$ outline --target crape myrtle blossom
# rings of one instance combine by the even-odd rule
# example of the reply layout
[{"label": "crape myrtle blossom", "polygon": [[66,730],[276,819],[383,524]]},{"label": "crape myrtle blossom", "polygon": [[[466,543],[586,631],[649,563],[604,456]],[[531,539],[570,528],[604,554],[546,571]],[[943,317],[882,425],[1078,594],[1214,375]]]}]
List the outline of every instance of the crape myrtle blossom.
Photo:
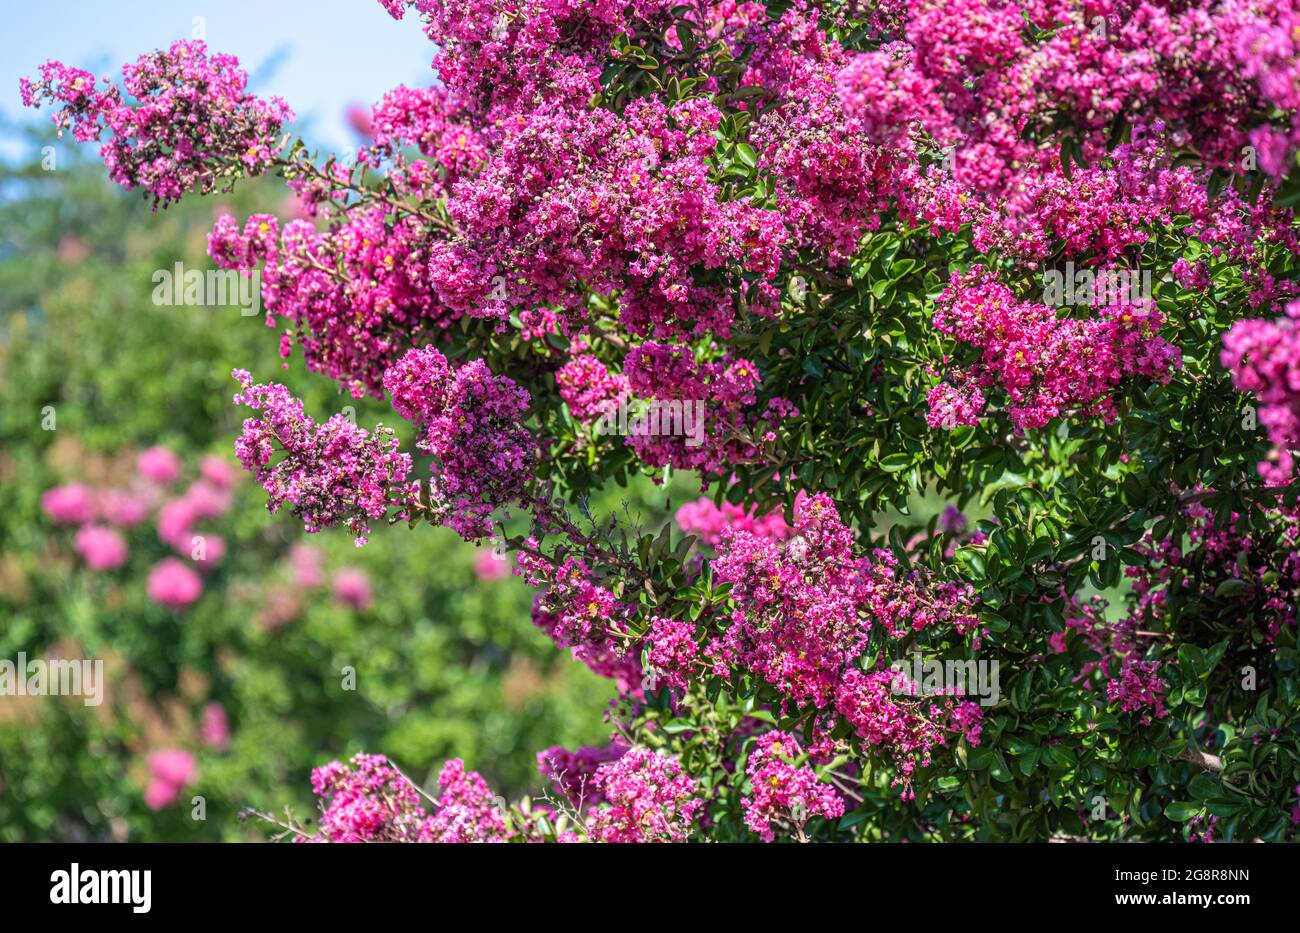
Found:
[{"label": "crape myrtle blossom", "polygon": [[845,800],[834,787],[819,780],[812,768],[795,764],[802,756],[803,750],[794,736],[786,732],[773,730],[758,737],[750,750],[746,768],[746,775],[751,786],[751,795],[741,800],[746,825],[764,841],[771,842],[775,837],[774,824],[791,823],[800,834],[805,821],[814,815],[829,819],[841,817],[845,810]]},{"label": "crape myrtle blossom", "polygon": [[454,369],[437,349],[429,347],[409,351],[384,376],[384,386],[391,395],[393,407],[402,417],[419,425],[423,434],[418,446],[436,460],[429,492],[435,516],[469,541],[491,536],[494,512],[525,500],[526,489],[537,454],[537,444],[523,424],[530,402],[529,393],[508,377],[493,374],[482,360],[475,360]]},{"label": "crape myrtle blossom", "polygon": [[1273,321],[1253,319],[1239,321],[1223,337],[1222,365],[1232,373],[1234,384],[1239,391],[1252,393],[1259,402],[1258,420],[1265,428],[1275,449],[1269,460],[1259,464],[1259,472],[1270,483],[1281,484],[1290,480],[1294,470],[1292,451],[1300,444],[1300,332],[1295,324],[1300,318],[1300,299],[1287,305],[1285,316]]},{"label": "crape myrtle blossom", "polygon": [[293,112],[278,97],[265,101],[247,92],[247,75],[234,56],[208,53],[204,42],[179,40],[167,50],[148,54],[123,68],[123,90],[107,82],[101,91],[93,74],[52,61],[42,66],[38,80],[21,80],[22,100],[25,106],[58,105],[53,119],[60,130],[71,129],[77,141],[102,140],[106,131],[111,134],[100,150],[113,180],[127,188],[143,187],[157,203],[168,204],[191,190],[205,194],[230,185],[235,177],[265,173],[278,151],[280,126],[294,120]]},{"label": "crape myrtle blossom", "polygon": [[317,231],[312,222],[298,218],[283,225],[272,215],[254,214],[241,226],[228,214],[219,219],[208,239],[208,253],[219,267],[250,273],[261,264],[262,297],[269,323],[284,322],[281,351],[286,358],[296,345],[310,368],[341,382],[356,395],[381,396],[384,371],[410,346],[409,333],[419,329],[445,330],[462,315],[450,309],[434,294],[427,263],[431,235],[417,218],[405,217],[389,223],[383,208],[362,207],[328,230]]},{"label": "crape myrtle blossom", "polygon": [[237,404],[247,405],[262,416],[246,419],[235,449],[239,459],[269,493],[268,509],[275,513],[288,501],[308,532],[343,524],[357,537],[358,545],[365,542],[371,520],[387,517],[391,505],[400,508],[407,494],[403,486],[411,467],[410,456],[397,450],[400,442],[382,427],[373,434],[359,428],[340,412],[321,425],[305,414],[302,403],[281,384],[257,385],[247,371],[237,370],[233,374],[243,390],[234,397]]},{"label": "crape myrtle blossom", "polygon": [[[1297,105],[1296,11],[1287,3],[1235,0],[1168,5],[1146,0],[1108,0],[1098,3],[1075,0],[1036,0],[1027,4],[988,0],[948,3],[927,0],[907,7],[903,26],[906,75],[879,77],[889,63],[879,51],[854,58],[839,78],[846,109],[881,133],[900,135],[909,125],[970,155],[958,163],[958,180],[983,191],[1002,195],[1053,158],[1052,146],[1022,130],[1043,128],[1053,117],[1064,118],[1075,130],[1084,156],[1091,161],[1104,151],[1116,116],[1161,120],[1182,135],[1210,166],[1236,166],[1243,146],[1253,144],[1267,153],[1260,166],[1273,175],[1300,140],[1294,113],[1265,127],[1275,107],[1285,114]],[[916,107],[903,106],[891,96],[899,86],[909,88]]]},{"label": "crape myrtle blossom", "polygon": [[588,820],[588,831],[593,842],[684,842],[692,832],[703,804],[697,785],[674,757],[639,746],[630,750],[611,762],[600,765],[595,771],[594,784],[604,800],[592,813]]},{"label": "crape myrtle blossom", "polygon": [[574,807],[582,811],[602,803],[605,799],[595,779],[596,770],[606,763],[617,760],[629,750],[629,746],[620,738],[614,738],[606,747],[583,746],[574,750],[553,746],[537,754],[538,773],[555,786]]},{"label": "crape myrtle blossom", "polygon": [[1114,416],[1113,390],[1126,376],[1139,375],[1167,383],[1182,360],[1178,348],[1158,335],[1165,318],[1152,303],[1109,305],[1088,319],[1059,317],[1055,308],[1022,300],[978,263],[965,272],[955,271],[937,301],[933,324],[939,331],[982,349],[982,355],[971,371],[957,378],[968,378],[975,388],[958,389],[938,387],[930,393],[930,423],[951,426],[975,423],[979,415],[980,389],[999,389],[1008,396],[1007,414],[1018,431],[1042,427],[1073,408],[1110,421]]},{"label": "crape myrtle blossom", "polygon": [[712,565],[717,579],[731,584],[731,597],[735,607],[724,635],[711,641],[705,652],[720,673],[737,664],[761,675],[797,706],[826,707],[831,704],[845,667],[860,656],[874,627],[895,638],[933,626],[966,635],[975,632],[977,623],[970,610],[973,593],[957,584],[930,584],[913,573],[904,573],[891,552],[878,548],[868,557],[855,557],[852,531],[842,523],[830,498],[820,493],[802,500],[795,512],[794,537],[783,544],[745,531],[724,531],[720,556]]},{"label": "crape myrtle blossom", "polygon": [[745,360],[726,357],[716,362],[699,362],[689,347],[652,341],[638,345],[628,353],[623,368],[630,390],[639,397],[664,402],[681,401],[684,407],[699,400],[704,402],[703,425],[685,425],[695,429],[696,438],[683,429],[657,433],[631,434],[625,440],[645,465],[697,470],[706,476],[726,476],[735,465],[760,459],[763,446],[776,438],[770,427],[799,414],[797,409],[784,399],[771,399],[765,411],[757,410],[757,390],[761,381],[756,366]]},{"label": "crape myrtle blossom", "polygon": [[[465,769],[462,761],[454,758],[446,763],[438,776],[439,796],[435,802],[421,797],[421,792],[382,755],[356,754],[347,765],[336,760],[312,772],[312,788],[323,806],[316,835],[299,834],[296,841],[348,843],[371,842],[504,842],[511,836],[496,801],[481,776]],[[425,808],[426,802],[433,810],[432,816]]]}]

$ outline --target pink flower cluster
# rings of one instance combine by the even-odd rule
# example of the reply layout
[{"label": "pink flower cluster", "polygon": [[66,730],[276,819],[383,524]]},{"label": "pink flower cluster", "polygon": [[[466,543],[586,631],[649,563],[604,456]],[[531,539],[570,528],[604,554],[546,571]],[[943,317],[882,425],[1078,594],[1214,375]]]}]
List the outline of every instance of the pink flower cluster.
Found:
[{"label": "pink flower cluster", "polygon": [[[1001,389],[1008,397],[1007,414],[1019,431],[1046,426],[1055,417],[1077,409],[1087,415],[1114,418],[1114,402],[1111,393],[1126,376],[1141,375],[1167,383],[1182,360],[1179,350],[1158,335],[1164,316],[1152,305],[1114,305],[1103,308],[1099,316],[1084,320],[1058,317],[1054,308],[1021,300],[978,263],[965,273],[955,271],[938,300],[933,322],[938,330],[982,349],[982,356],[968,375],[976,387]],[[930,412],[931,425],[952,417],[960,424],[975,424],[978,414],[975,396],[952,389],[930,394],[941,408]]]},{"label": "pink flower cluster", "polygon": [[381,755],[358,754],[346,765],[336,760],[312,772],[312,789],[321,798],[323,809],[317,834],[308,841],[344,843],[379,842],[502,842],[510,837],[500,808],[480,775],[466,770],[459,758],[446,762],[437,779],[441,792],[432,816],[422,807],[420,791]]},{"label": "pink flower cluster", "polygon": [[71,127],[77,141],[100,140],[107,129],[112,135],[100,151],[114,181],[127,188],[144,187],[158,204],[176,201],[186,192],[208,193],[222,186],[229,187],[232,177],[264,174],[278,151],[280,127],[294,119],[292,111],[277,97],[266,102],[247,92],[247,75],[233,56],[208,53],[204,42],[180,40],[166,50],[147,54],[123,68],[123,88],[137,105],[127,104],[120,88],[110,84],[98,91],[92,73],[53,61],[45,64],[37,81],[21,79],[22,101],[28,107],[57,103],[54,120],[61,130]]},{"label": "pink flower cluster", "polygon": [[643,673],[637,653],[624,647],[613,633],[617,626],[626,624],[631,608],[615,599],[610,592],[589,579],[585,564],[578,557],[567,561],[554,572],[525,552],[521,552],[518,561],[521,574],[530,585],[547,587],[534,599],[531,612],[532,623],[562,648],[570,648],[572,656],[600,676],[613,679],[621,694],[640,694]]},{"label": "pink flower cluster", "polygon": [[759,537],[778,541],[786,539],[794,533],[779,510],[760,514],[752,507],[748,508],[726,501],[717,506],[710,498],[704,497],[692,502],[686,503],[679,507],[675,515],[675,521],[684,533],[697,536],[706,545],[716,548],[720,545],[725,531],[744,531]]},{"label": "pink flower cluster", "polygon": [[920,693],[918,685],[908,681],[901,672],[890,670],[861,671],[855,668],[847,672],[836,689],[835,709],[864,745],[879,748],[893,760],[897,772],[893,783],[901,786],[904,797],[912,797],[911,780],[916,768],[931,764],[934,747],[946,745],[953,735],[962,736],[973,746],[979,743],[984,713],[978,704],[970,701],[954,701],[951,697],[910,699]]},{"label": "pink flower cluster", "polygon": [[684,842],[691,833],[703,804],[698,787],[673,757],[638,746],[629,750],[614,761],[601,765],[596,769],[594,783],[604,801],[588,818],[588,831],[591,841],[627,843],[664,842]]},{"label": "pink flower cluster", "polygon": [[[660,411],[658,432],[630,433],[626,441],[645,465],[699,471],[705,476],[727,476],[736,464],[758,460],[762,445],[776,437],[765,427],[799,414],[787,401],[774,398],[761,418],[754,409],[760,378],[757,370],[751,363],[726,357],[714,363],[699,363],[688,346],[647,341],[628,352],[623,369],[632,393],[660,403],[681,402],[684,414],[680,428]],[[703,404],[702,425],[694,423],[697,402]],[[670,421],[669,430],[663,429],[663,420]]]},{"label": "pink flower cluster", "polygon": [[1222,365],[1232,373],[1234,384],[1239,391],[1254,393],[1260,404],[1258,418],[1275,448],[1269,460],[1259,464],[1259,472],[1271,484],[1287,483],[1294,473],[1293,450],[1300,442],[1300,330],[1296,323],[1300,318],[1300,299],[1287,305],[1285,316],[1275,321],[1255,320],[1239,320],[1223,337]]},{"label": "pink flower cluster", "polygon": [[627,379],[621,374],[611,373],[599,359],[591,353],[579,351],[573,354],[567,362],[557,371],[555,376],[560,397],[564,400],[574,418],[581,423],[589,423],[598,419],[629,394]]},{"label": "pink flower cluster", "polygon": [[430,493],[435,515],[468,541],[492,536],[494,512],[526,500],[526,489],[538,452],[536,443],[523,424],[530,402],[529,393],[507,377],[493,374],[481,359],[453,369],[438,350],[427,347],[408,351],[384,376],[384,388],[391,394],[393,407],[402,417],[421,426],[420,448],[435,458]]},{"label": "pink flower cluster", "polygon": [[833,786],[819,781],[812,768],[795,764],[802,755],[802,749],[793,735],[774,729],[758,737],[749,753],[746,772],[751,788],[750,794],[741,800],[746,825],[768,843],[775,839],[774,824],[788,823],[801,833],[804,822],[815,815],[834,820],[845,813],[845,800]]},{"label": "pink flower cluster", "polygon": [[391,505],[404,505],[408,494],[403,485],[412,465],[409,455],[398,451],[399,441],[381,426],[373,435],[359,428],[341,413],[318,425],[304,413],[303,404],[281,384],[254,385],[248,371],[235,370],[233,374],[243,389],[233,399],[261,413],[261,417],[246,419],[235,449],[241,464],[257,478],[269,495],[268,509],[275,513],[288,501],[309,533],[344,524],[356,535],[358,545],[365,543],[370,520],[385,518]]},{"label": "pink flower cluster", "polygon": [[720,556],[713,564],[715,578],[731,585],[730,595],[736,606],[724,635],[710,644],[706,653],[715,660],[715,671],[722,674],[734,663],[759,673],[796,704],[823,708],[831,703],[846,666],[861,656],[873,624],[892,637],[934,626],[950,626],[963,635],[975,630],[975,620],[968,610],[972,596],[970,589],[952,584],[931,585],[915,574],[902,574],[891,551],[876,550],[870,559],[855,556],[853,532],[842,523],[830,498],[820,493],[800,501],[795,511],[794,537],[782,543],[743,531],[724,532]]},{"label": "pink flower cluster", "polygon": [[462,315],[450,311],[435,297],[426,262],[431,234],[423,220],[407,215],[391,221],[384,209],[360,208],[352,211],[326,231],[317,231],[311,221],[296,218],[283,227],[270,215],[254,214],[240,228],[233,218],[223,215],[208,237],[208,253],[219,267],[248,272],[262,264],[262,296],[270,322],[280,317],[288,324],[280,349],[286,357],[296,342],[309,368],[347,385],[356,394],[381,395],[383,373],[411,343],[410,334],[420,329],[444,330]]},{"label": "pink flower cluster", "polygon": [[695,668],[698,649],[695,623],[655,616],[651,621],[646,637],[648,643],[646,658],[654,689],[666,686],[675,691],[685,691],[696,672]]},{"label": "pink flower cluster", "polygon": [[1150,717],[1145,710],[1150,709],[1155,718],[1163,718],[1169,714],[1163,703],[1163,693],[1168,684],[1158,675],[1161,665],[1159,661],[1143,661],[1131,657],[1124,660],[1119,676],[1108,681],[1106,685],[1107,697],[1113,702],[1117,702],[1122,711],[1144,710],[1144,722],[1150,722]]},{"label": "pink flower cluster", "polygon": [[1172,6],[1153,0],[1043,0],[1014,4],[1000,0],[964,0],[955,4],[930,0],[907,7],[900,32],[907,38],[900,48],[866,54],[854,60],[839,77],[847,112],[886,139],[902,138],[910,130],[923,131],[941,145],[959,148],[955,177],[969,188],[999,196],[1013,196],[1020,179],[1050,165],[1055,155],[1054,139],[1035,139],[1024,130],[1042,129],[1054,119],[1070,127],[1091,162],[1104,152],[1116,116],[1140,123],[1163,120],[1212,166],[1237,167],[1244,145],[1258,148],[1261,168],[1276,177],[1300,139],[1295,113],[1297,100],[1296,29],[1300,19],[1290,4],[1241,0],[1201,0]]}]

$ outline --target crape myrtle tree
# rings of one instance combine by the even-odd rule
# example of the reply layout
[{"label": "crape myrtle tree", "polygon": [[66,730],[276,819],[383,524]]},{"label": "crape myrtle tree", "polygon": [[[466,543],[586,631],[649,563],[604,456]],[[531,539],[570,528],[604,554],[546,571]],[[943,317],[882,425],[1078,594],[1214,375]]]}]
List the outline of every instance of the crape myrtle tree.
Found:
[{"label": "crape myrtle tree", "polygon": [[[235,402],[251,409],[235,449],[271,498],[313,530],[343,525],[363,543],[372,525],[433,523],[510,549],[536,596],[533,620],[577,659],[620,683],[608,747],[541,751],[539,797],[505,803],[457,759],[447,763],[431,798],[377,755],[328,764],[312,776],[324,815],[310,835],[330,840],[797,840],[1292,839],[1300,814],[1295,595],[1300,587],[1300,518],[1291,456],[1300,442],[1300,297],[1294,205],[1300,202],[1300,6],[1271,0],[1101,0],[676,3],[664,0],[382,0],[391,16],[418,15],[436,57],[429,87],[396,87],[373,107],[366,146],[323,160],[284,133],[289,107],[251,95],[237,61],[185,40],[126,65],[121,85],[54,61],[22,85],[23,99],[99,150],[114,179],[166,204],[275,172],[298,194],[302,217],[222,217],[208,241],[215,264],[257,274],[279,345],[356,396],[385,397],[421,438],[405,452],[386,428],[314,420],[287,388],[238,370]],[[706,493],[662,529],[590,510],[587,493],[640,472],[659,479],[690,470]],[[923,522],[907,506],[919,493],[949,504]]]}]

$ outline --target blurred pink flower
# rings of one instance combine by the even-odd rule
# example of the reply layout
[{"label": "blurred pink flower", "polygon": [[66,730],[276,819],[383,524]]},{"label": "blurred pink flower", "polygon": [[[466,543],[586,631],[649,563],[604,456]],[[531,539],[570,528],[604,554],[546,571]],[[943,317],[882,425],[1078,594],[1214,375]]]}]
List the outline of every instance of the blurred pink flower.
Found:
[{"label": "blurred pink flower", "polygon": [[47,490],[41,497],[41,508],[54,521],[64,523],[79,524],[91,521],[95,518],[94,498],[90,489],[84,485],[75,483]]},{"label": "blurred pink flower", "polygon": [[301,543],[296,543],[291,548],[288,554],[288,559],[292,566],[296,585],[305,588],[312,588],[322,585],[324,581],[321,552],[317,548]]},{"label": "blurred pink flower", "polygon": [[222,560],[226,552],[226,545],[224,539],[218,535],[207,532],[198,532],[188,538],[188,548],[184,548],[184,553],[195,565],[200,570],[205,573],[211,572]]},{"label": "blurred pink flower", "polygon": [[109,524],[125,527],[133,526],[143,521],[148,517],[150,502],[146,496],[125,490],[110,489],[97,493],[97,509],[102,519]]},{"label": "blurred pink flower", "polygon": [[154,810],[158,810],[170,805],[177,800],[185,786],[198,778],[197,760],[190,752],[178,749],[167,749],[153,753],[149,756],[148,763],[152,778],[144,797],[147,806]]},{"label": "blurred pink flower", "polygon": [[190,530],[198,517],[193,504],[187,497],[180,497],[166,502],[159,511],[157,518],[158,539],[176,548],[185,548]]},{"label": "blurred pink flower", "polygon": [[217,702],[209,702],[204,708],[200,736],[202,742],[209,747],[221,751],[228,750],[230,742],[230,732],[228,718],[223,706]]},{"label": "blurred pink flower", "polygon": [[85,525],[77,532],[74,547],[92,569],[99,570],[106,570],[118,567],[125,563],[129,555],[128,546],[120,534],[112,529],[96,525]]},{"label": "blurred pink flower", "polygon": [[368,609],[373,602],[373,596],[368,576],[363,572],[354,568],[345,568],[336,574],[334,583],[333,592],[335,598],[338,602],[360,609]]},{"label": "blurred pink flower", "polygon": [[223,458],[213,455],[208,455],[202,458],[200,466],[200,473],[203,479],[214,486],[221,489],[227,489],[234,485],[237,474],[235,466]]},{"label": "blurred pink flower", "polygon": [[233,493],[228,486],[221,486],[206,479],[202,479],[191,484],[182,497],[189,505],[196,518],[203,519],[220,517],[228,511],[233,502]]},{"label": "blurred pink flower", "polygon": [[185,608],[197,600],[202,593],[202,581],[198,574],[175,557],[168,557],[157,563],[151,571],[147,583],[147,592],[150,599],[172,610]]},{"label": "blurred pink flower", "polygon": [[180,473],[181,465],[179,458],[174,452],[164,446],[155,446],[140,453],[137,459],[137,469],[141,476],[150,481],[162,485],[167,485],[174,481]]},{"label": "blurred pink flower", "polygon": [[483,549],[477,555],[474,562],[474,571],[479,581],[490,581],[500,579],[509,574],[508,559],[504,553],[500,554],[490,549]]}]

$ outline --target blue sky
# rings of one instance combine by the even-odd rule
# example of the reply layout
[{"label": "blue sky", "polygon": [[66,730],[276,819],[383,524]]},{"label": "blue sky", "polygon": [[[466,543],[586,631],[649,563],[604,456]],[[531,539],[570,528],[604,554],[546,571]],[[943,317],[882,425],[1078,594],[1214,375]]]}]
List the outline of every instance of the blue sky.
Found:
[{"label": "blue sky", "polygon": [[[120,78],[120,64],[180,38],[192,38],[196,17],[202,17],[209,48],[236,55],[250,74],[250,85],[257,94],[282,96],[298,114],[296,129],[311,145],[335,150],[356,144],[342,114],[351,102],[371,104],[394,84],[430,84],[434,48],[411,13],[401,22],[394,21],[375,0],[194,0],[190,3],[160,0],[43,0],[39,3],[7,4],[0,36],[0,115],[7,125],[49,119],[45,112],[22,108],[18,95],[18,78],[35,74],[40,64],[51,58]],[[5,154],[13,155],[13,138],[0,143]]]}]

